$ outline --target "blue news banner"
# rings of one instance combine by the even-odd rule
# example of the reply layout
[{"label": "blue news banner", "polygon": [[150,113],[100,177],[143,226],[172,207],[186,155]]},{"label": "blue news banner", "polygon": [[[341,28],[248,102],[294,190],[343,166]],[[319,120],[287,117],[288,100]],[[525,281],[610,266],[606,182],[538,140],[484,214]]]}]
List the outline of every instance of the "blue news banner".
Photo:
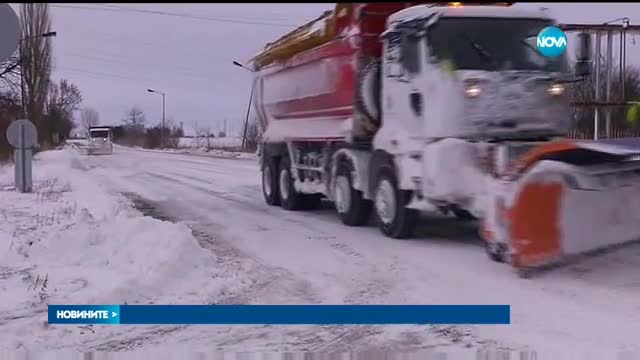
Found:
[{"label": "blue news banner", "polygon": [[349,325],[420,324],[510,324],[510,305],[505,305],[48,305],[48,324],[122,324],[187,325],[191,324],[244,325]]}]

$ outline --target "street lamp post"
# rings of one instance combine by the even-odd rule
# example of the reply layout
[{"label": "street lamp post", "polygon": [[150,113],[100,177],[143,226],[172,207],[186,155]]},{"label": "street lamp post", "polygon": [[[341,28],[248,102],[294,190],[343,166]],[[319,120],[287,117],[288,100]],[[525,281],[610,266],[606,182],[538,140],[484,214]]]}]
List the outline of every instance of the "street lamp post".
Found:
[{"label": "street lamp post", "polygon": [[55,37],[58,33],[55,31],[51,31],[42,34],[25,37],[19,40],[19,53],[21,69],[20,73],[21,91],[21,95],[23,112],[24,118],[28,120],[28,111],[26,103],[26,99],[25,95],[26,95],[24,79],[24,72],[26,67],[23,46],[24,41],[40,37],[46,38],[49,37]]},{"label": "street lamp post", "polygon": [[150,88],[146,90],[151,93],[157,93],[162,95],[162,119],[160,135],[161,148],[164,148],[164,140],[165,120],[165,93],[161,91],[154,90]]},{"label": "street lamp post", "polygon": [[[248,123],[253,96],[255,88],[255,81],[252,81],[252,83],[251,92],[247,109],[246,114],[245,123],[243,133],[241,148],[243,152],[245,149],[246,136],[248,125]],[[232,61],[234,65],[245,69],[252,73],[255,71],[236,61]]]}]

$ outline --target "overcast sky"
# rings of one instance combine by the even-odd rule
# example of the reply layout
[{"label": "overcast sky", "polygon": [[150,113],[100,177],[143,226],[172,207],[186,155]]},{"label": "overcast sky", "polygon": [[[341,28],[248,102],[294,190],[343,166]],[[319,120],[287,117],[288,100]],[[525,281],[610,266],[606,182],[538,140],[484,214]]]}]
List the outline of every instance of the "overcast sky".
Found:
[{"label": "overcast sky", "polygon": [[[102,124],[118,124],[128,109],[137,104],[144,112],[150,124],[157,123],[161,120],[161,95],[146,92],[149,87],[166,92],[167,118],[173,118],[176,123],[184,122],[185,128],[211,126],[213,130],[221,129],[226,118],[233,133],[239,131],[244,118],[251,86],[249,72],[232,65],[233,60],[246,61],[264,45],[334,6],[329,3],[311,4],[68,4],[51,4],[53,28],[58,34],[53,41],[55,62],[54,79],[65,78],[80,86],[84,99],[83,106],[91,107],[99,111]],[[632,25],[640,24],[640,3],[546,3],[542,4],[522,3],[513,6],[525,8],[547,7],[558,21],[565,23],[598,23],[625,16],[630,17]],[[630,38],[628,44],[628,63],[640,65],[640,36],[634,45]],[[144,11],[166,12],[188,16],[169,16]]]}]

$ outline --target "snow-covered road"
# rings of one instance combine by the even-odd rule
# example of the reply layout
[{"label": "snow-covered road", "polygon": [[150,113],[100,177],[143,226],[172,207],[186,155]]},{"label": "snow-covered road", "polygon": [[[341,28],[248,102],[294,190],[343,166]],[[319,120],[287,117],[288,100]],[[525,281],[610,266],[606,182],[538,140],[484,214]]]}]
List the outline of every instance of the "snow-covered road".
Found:
[{"label": "snow-covered road", "polygon": [[[71,348],[99,350],[143,350],[182,347],[239,351],[339,351],[372,349],[401,350],[432,349],[471,355],[486,347],[514,350],[532,349],[541,354],[545,353],[582,355],[578,358],[610,358],[621,350],[639,349],[640,317],[638,297],[640,293],[640,246],[629,247],[610,254],[540,274],[529,280],[519,279],[506,265],[490,262],[477,242],[474,226],[447,219],[425,220],[416,239],[403,241],[383,237],[375,227],[351,228],[341,225],[329,203],[324,209],[310,212],[289,212],[265,204],[262,199],[257,163],[250,160],[212,158],[117,148],[112,156],[83,157],[69,148],[49,161],[59,167],[69,166],[66,176],[81,177],[110,196],[121,193],[148,217],[173,223],[189,227],[205,254],[196,256],[195,264],[204,266],[214,282],[224,278],[223,286],[213,286],[200,277],[188,284],[190,275],[174,265],[151,283],[161,289],[143,288],[131,293],[121,289],[112,300],[136,302],[293,304],[297,303],[410,304],[511,304],[513,324],[504,326],[460,326],[256,327],[182,327],[101,327],[28,330],[36,318],[41,322],[44,315],[32,314],[32,321],[0,319],[0,338],[8,331],[32,331],[33,341],[21,338],[19,346],[50,349]],[[144,253],[130,256],[132,260],[160,252],[147,247],[170,246],[162,236],[156,244],[147,240],[142,247],[129,243],[135,239],[102,239],[118,242],[120,252],[135,251]],[[131,267],[127,271],[141,270],[144,274],[130,274],[129,286],[144,286],[134,278],[159,270]],[[181,266],[190,267],[189,253],[180,254]],[[162,291],[164,277],[172,291],[170,297]],[[167,227],[170,236],[182,236],[181,230]],[[126,235],[125,230],[113,228],[114,237]],[[81,302],[88,299],[69,296],[65,300]],[[13,308],[2,305],[0,309],[5,316]],[[111,201],[97,194],[92,201]],[[1,344],[15,348],[16,341]],[[0,291],[10,290],[0,282]],[[98,261],[87,256],[86,262]]]}]

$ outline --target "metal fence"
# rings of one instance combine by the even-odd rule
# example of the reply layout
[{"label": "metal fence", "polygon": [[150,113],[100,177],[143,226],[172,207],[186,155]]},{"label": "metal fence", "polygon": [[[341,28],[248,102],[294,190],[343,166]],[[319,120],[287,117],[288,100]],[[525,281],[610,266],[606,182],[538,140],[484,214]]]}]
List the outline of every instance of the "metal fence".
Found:
[{"label": "metal fence", "polygon": [[[610,136],[607,136],[604,130],[599,132],[598,139],[613,138],[629,138],[640,137],[640,129],[635,129],[631,130],[625,129],[611,129]],[[582,131],[574,129],[569,132],[568,137],[572,139],[594,139],[594,135],[593,131],[589,132]]]}]

